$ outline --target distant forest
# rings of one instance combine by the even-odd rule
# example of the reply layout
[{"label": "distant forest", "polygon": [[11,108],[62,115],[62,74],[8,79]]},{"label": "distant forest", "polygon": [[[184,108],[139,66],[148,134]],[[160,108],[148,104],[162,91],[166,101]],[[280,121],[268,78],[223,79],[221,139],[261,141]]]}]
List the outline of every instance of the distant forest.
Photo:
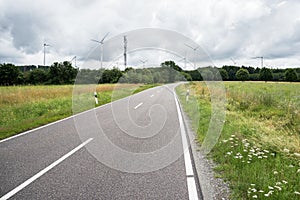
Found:
[{"label": "distant forest", "polygon": [[160,66],[153,68],[140,68],[136,69],[129,67],[123,71],[117,68],[109,69],[99,69],[95,70],[89,69],[80,69],[73,67],[71,63],[66,61],[60,63],[56,62],[49,66],[37,66],[33,65],[19,66],[7,63],[0,64],[0,85],[4,86],[15,85],[51,85],[74,84],[75,82],[79,84],[114,83],[143,83],[147,84],[156,83],[170,83],[178,81],[200,81],[205,80],[209,81],[213,80],[234,81],[275,81],[300,82],[300,68],[277,69],[248,67],[244,66],[224,66],[220,68],[210,66],[196,69],[197,70],[184,70],[177,65],[174,61],[164,61]]}]

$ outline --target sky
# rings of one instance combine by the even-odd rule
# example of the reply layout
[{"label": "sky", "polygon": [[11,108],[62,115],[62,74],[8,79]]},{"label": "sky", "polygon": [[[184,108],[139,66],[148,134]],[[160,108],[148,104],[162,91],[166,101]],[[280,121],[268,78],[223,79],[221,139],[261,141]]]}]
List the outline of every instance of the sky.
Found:
[{"label": "sky", "polygon": [[[277,68],[300,67],[300,1],[294,0],[209,0],[154,0],[150,1],[142,0],[47,0],[41,1],[31,0],[0,0],[0,63],[13,63],[19,65],[43,65],[43,43],[51,45],[46,50],[46,65],[72,59],[75,55],[77,67],[99,67],[101,50],[99,44],[90,40],[92,39],[101,40],[105,34],[109,33],[104,41],[103,50],[103,60],[104,66],[124,66],[122,54],[123,44],[123,35],[128,35],[128,46],[132,52],[128,52],[128,65],[145,67],[159,64],[165,60],[173,60],[177,62],[184,68],[184,57],[187,61],[186,68],[208,65],[208,61],[202,62],[200,54],[206,54],[210,59],[210,65],[220,66],[225,65],[241,65],[257,67],[261,67],[261,60],[255,57],[264,57],[264,67]],[[167,45],[169,51],[154,49],[145,49],[138,51],[133,51],[134,44],[139,42],[152,47],[163,47]],[[186,45],[198,48],[195,52]]]}]

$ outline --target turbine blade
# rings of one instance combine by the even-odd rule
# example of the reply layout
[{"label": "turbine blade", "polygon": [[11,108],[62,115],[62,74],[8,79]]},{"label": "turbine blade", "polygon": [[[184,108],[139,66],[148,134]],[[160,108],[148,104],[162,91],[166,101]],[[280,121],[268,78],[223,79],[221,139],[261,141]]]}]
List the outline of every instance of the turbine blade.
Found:
[{"label": "turbine blade", "polygon": [[104,36],[100,42],[101,43],[103,44],[105,38],[108,36],[109,32],[107,32],[105,36]]}]

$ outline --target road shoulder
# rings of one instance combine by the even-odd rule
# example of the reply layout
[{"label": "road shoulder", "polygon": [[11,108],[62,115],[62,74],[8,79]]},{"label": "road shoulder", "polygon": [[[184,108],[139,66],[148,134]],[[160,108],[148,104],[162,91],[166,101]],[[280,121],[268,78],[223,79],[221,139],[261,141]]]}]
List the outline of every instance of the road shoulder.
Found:
[{"label": "road shoulder", "polygon": [[192,130],[192,129],[190,125],[190,120],[183,110],[181,108],[182,112],[183,118],[191,148],[192,153],[194,160],[195,167],[202,192],[203,198],[205,200],[218,200],[220,199],[225,200],[229,199],[230,191],[229,186],[224,180],[220,178],[216,178],[215,173],[213,169],[216,165],[211,159],[207,158],[207,156],[202,153],[201,153],[199,145],[196,141],[195,135],[197,134]]}]

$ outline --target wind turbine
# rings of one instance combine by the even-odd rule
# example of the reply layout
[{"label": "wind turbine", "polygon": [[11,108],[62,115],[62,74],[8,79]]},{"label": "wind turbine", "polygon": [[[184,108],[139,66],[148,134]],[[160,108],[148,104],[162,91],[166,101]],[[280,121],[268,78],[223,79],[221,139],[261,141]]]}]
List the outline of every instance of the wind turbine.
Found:
[{"label": "wind turbine", "polygon": [[70,60],[71,64],[74,59],[75,69],[76,67],[76,56],[75,56]]},{"label": "wind turbine", "polygon": [[44,56],[43,64],[45,67],[46,57],[46,47],[51,45],[45,43],[43,44]]},{"label": "wind turbine", "polygon": [[263,61],[264,57],[262,56],[258,56],[256,57],[252,57],[252,59],[259,59],[257,58],[261,59],[261,68],[263,68]]},{"label": "wind turbine", "polygon": [[145,63],[149,60],[141,60],[139,61],[143,63],[143,69],[145,67]]},{"label": "wind turbine", "polygon": [[107,33],[106,34],[99,42],[99,40],[91,39],[91,41],[96,42],[100,44],[100,49],[101,53],[100,53],[101,67],[102,69],[103,57],[103,46],[105,38],[108,36],[109,32]]},{"label": "wind turbine", "polygon": [[195,59],[195,54],[196,50],[201,46],[193,47],[187,44],[183,44],[194,51],[194,70],[196,68]]},{"label": "wind turbine", "polygon": [[233,63],[235,66],[237,64],[233,58],[231,57],[230,59]]},{"label": "wind turbine", "polygon": [[181,58],[183,59],[178,60],[178,62],[184,61],[184,68],[186,71],[186,57]]}]

